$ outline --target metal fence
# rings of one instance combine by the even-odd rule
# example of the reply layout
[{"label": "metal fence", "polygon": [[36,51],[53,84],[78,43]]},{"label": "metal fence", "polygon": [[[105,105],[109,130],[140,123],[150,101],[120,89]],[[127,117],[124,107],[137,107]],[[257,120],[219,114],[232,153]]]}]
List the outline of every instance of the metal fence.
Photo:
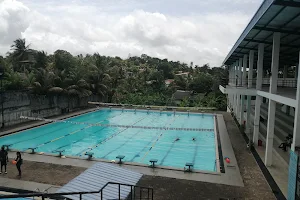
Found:
[{"label": "metal fence", "polygon": [[[235,78],[233,79],[229,79],[229,85],[233,86],[234,87],[241,87],[252,88],[256,88],[257,80],[257,79],[247,79],[242,81]],[[297,80],[295,79],[283,79],[279,78],[277,81],[277,85],[278,87],[295,88],[297,87]],[[270,78],[263,78],[262,81],[262,86],[269,86],[270,84]],[[248,82],[250,80],[252,83],[249,87]]]},{"label": "metal fence", "polygon": [[97,191],[83,192],[73,192],[53,193],[32,193],[20,194],[6,195],[2,195],[1,194],[0,199],[10,199],[34,197],[38,197],[42,199],[43,200],[46,198],[57,199],[65,199],[67,195],[68,196],[75,196],[79,197],[79,200],[83,199],[84,195],[93,194],[99,194],[100,196],[99,200],[103,200],[104,198],[104,192],[103,190],[109,185],[117,185],[118,187],[118,200],[121,200],[121,187],[130,187],[130,192],[127,198],[125,199],[130,200],[153,200],[153,188],[148,187],[144,187],[127,184],[118,183],[114,182],[108,182],[108,183],[104,185],[101,189]]}]

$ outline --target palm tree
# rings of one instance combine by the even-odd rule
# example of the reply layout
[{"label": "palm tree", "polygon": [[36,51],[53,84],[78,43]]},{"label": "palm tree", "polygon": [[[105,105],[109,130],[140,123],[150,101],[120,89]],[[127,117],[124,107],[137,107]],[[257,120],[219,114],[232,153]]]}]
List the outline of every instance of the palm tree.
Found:
[{"label": "palm tree", "polygon": [[91,61],[89,63],[85,63],[85,71],[87,71],[85,79],[90,85],[90,89],[92,93],[93,94],[97,96],[99,101],[105,99],[106,99],[109,90],[108,86],[111,79],[111,76],[106,72],[110,65],[111,65],[111,61],[108,57],[102,56],[97,53],[96,53],[92,56],[87,58]]},{"label": "palm tree", "polygon": [[88,83],[84,78],[83,80],[82,73],[81,75],[80,71],[73,71],[75,72],[71,72],[67,79],[65,79],[67,87],[65,89],[66,93],[71,96],[76,96],[80,98],[87,97],[91,95],[92,93],[90,89],[90,85]]},{"label": "palm tree", "polygon": [[43,68],[47,67],[48,62],[47,53],[44,51],[39,51],[35,54],[35,58],[36,62],[35,65],[35,69]]},{"label": "palm tree", "polygon": [[53,93],[60,93],[64,91],[59,87],[54,87],[54,81],[56,77],[56,74],[53,72],[49,70],[41,68],[37,70],[35,75],[36,79],[36,80],[33,84],[33,91],[38,94],[47,94],[48,92]]},{"label": "palm tree", "polygon": [[20,39],[15,40],[13,45],[11,45],[11,47],[12,53],[10,53],[16,66],[19,68],[23,66],[24,68],[24,73],[25,71],[25,65],[28,63],[32,63],[33,61],[30,57],[32,53],[32,50],[30,49],[29,48],[30,45],[26,45],[26,43],[25,39],[18,38]]},{"label": "palm tree", "polygon": [[94,65],[90,65],[92,66],[89,66],[88,82],[90,85],[90,90],[91,90],[93,94],[98,96],[98,100],[100,101],[100,99],[106,96],[108,89],[108,87],[106,83],[111,79],[110,75],[106,73],[101,69]]},{"label": "palm tree", "polygon": [[25,87],[25,88],[30,89],[32,89],[35,81],[36,81],[35,76],[36,75],[32,72],[30,72],[26,70],[25,73],[22,73],[22,77],[23,83]]}]

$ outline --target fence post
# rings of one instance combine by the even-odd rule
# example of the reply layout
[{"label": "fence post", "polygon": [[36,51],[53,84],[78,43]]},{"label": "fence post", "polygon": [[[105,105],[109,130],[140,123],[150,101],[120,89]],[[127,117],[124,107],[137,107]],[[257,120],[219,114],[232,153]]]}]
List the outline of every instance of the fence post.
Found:
[{"label": "fence post", "polygon": [[153,189],[151,189],[152,193],[152,200],[154,199]]},{"label": "fence post", "polygon": [[144,189],[140,187],[140,199],[142,199],[142,189]]},{"label": "fence post", "polygon": [[118,187],[119,193],[119,200],[121,200],[120,188],[121,186],[119,183]]}]

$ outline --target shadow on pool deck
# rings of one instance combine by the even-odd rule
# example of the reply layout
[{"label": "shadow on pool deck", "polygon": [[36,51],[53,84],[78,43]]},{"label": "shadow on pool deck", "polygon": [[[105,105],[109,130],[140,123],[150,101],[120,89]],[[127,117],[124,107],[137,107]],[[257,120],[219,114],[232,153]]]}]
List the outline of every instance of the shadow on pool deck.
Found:
[{"label": "shadow on pool deck", "polygon": [[148,176],[143,176],[139,183],[141,185],[154,187],[154,200],[191,200],[206,199],[204,200],[226,198],[235,199],[261,199],[263,200],[276,199],[271,189],[263,175],[252,154],[247,150],[245,141],[243,137],[230,114],[224,112],[223,115],[235,154],[238,163],[245,187],[239,187],[217,184],[194,181],[175,179],[162,177]]}]

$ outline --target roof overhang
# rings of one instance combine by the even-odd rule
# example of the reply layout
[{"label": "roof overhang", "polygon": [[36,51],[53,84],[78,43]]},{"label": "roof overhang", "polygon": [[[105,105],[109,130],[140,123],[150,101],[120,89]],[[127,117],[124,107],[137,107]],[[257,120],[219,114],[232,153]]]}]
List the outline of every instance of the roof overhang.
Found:
[{"label": "roof overhang", "polygon": [[[269,68],[272,56],[273,32],[281,32],[280,61],[280,65],[296,65],[298,62],[298,55],[300,48],[300,0],[265,0],[262,4],[249,23],[225,59],[222,65],[231,65],[240,58],[241,58],[251,50],[257,50],[259,42],[265,44],[264,66]],[[256,53],[254,57],[257,57]]]}]

